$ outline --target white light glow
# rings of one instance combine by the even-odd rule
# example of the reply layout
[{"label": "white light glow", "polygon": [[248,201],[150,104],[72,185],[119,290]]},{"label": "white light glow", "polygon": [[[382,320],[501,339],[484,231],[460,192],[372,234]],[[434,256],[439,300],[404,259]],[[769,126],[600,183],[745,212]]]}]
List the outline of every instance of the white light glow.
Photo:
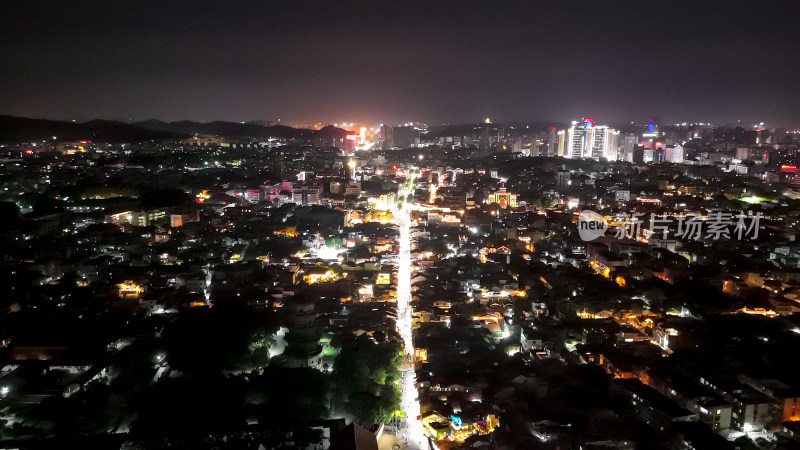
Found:
[{"label": "white light glow", "polygon": [[[400,384],[401,396],[401,407],[404,415],[397,437],[405,443],[406,448],[413,449],[423,449],[428,448],[428,441],[425,436],[422,424],[418,419],[420,412],[413,360],[414,354],[412,327],[413,309],[411,305],[411,240],[410,233],[411,219],[410,212],[414,205],[403,201],[400,206],[396,206],[393,211],[399,227],[398,281],[397,288],[397,330],[403,340],[404,352],[404,364]],[[398,190],[398,198],[405,198],[409,193],[413,193],[413,176],[409,176],[408,181]]]}]

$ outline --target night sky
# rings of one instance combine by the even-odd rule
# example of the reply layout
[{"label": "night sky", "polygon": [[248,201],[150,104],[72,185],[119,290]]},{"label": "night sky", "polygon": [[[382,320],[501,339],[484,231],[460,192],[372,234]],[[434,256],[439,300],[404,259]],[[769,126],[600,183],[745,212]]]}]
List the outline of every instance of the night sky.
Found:
[{"label": "night sky", "polygon": [[115,1],[4,1],[0,1],[0,114],[60,119],[258,120],[403,122],[413,120],[431,123],[476,122],[489,115],[495,121],[564,121],[589,116],[601,123],[643,121],[654,116],[663,121],[766,122],[768,126],[800,124],[800,1],[595,1],[591,2],[553,1],[500,2],[444,1],[341,2],[333,1]]}]

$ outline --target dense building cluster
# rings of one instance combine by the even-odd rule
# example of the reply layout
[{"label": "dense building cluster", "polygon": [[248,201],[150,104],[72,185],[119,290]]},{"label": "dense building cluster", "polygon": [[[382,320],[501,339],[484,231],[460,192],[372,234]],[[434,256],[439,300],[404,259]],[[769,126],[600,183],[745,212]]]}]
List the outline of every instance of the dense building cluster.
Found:
[{"label": "dense building cluster", "polygon": [[[265,121],[227,134],[183,136],[156,123],[137,126],[175,135],[134,141],[92,136],[63,142],[59,137],[0,141],[0,237],[4,251],[0,263],[0,438],[8,442],[152,448],[184,446],[223,448],[411,448],[404,421],[418,420],[431,448],[787,449],[800,447],[800,245],[796,241],[800,209],[800,134],[779,129],[701,124],[597,125],[589,118],[560,126],[520,124],[421,125],[330,128],[272,137]],[[403,331],[396,327],[401,264],[410,264],[413,356],[403,353]],[[402,378],[409,367],[414,370],[419,417],[404,417]],[[410,263],[400,257],[398,211],[410,214]]]}]

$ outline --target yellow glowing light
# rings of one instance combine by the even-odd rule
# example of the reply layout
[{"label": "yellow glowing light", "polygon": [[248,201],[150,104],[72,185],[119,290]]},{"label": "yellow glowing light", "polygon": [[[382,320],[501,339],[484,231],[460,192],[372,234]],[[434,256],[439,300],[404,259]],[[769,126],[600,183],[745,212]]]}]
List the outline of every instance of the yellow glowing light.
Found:
[{"label": "yellow glowing light", "polygon": [[389,273],[378,273],[377,277],[376,284],[381,285],[386,285],[391,284],[391,274]]},{"label": "yellow glowing light", "polygon": [[776,317],[778,314],[773,310],[768,310],[764,308],[758,308],[760,307],[752,308],[744,307],[734,312],[736,313],[742,313],[752,315],[760,315],[768,317]]},{"label": "yellow glowing light", "polygon": [[373,295],[373,286],[371,285],[367,285],[360,287],[358,290],[359,295],[363,298],[371,298]]},{"label": "yellow glowing light", "polygon": [[143,287],[131,281],[126,281],[117,285],[119,292],[119,298],[137,298],[140,294],[144,292]]},{"label": "yellow glowing light", "polygon": [[279,235],[284,235],[290,237],[295,237],[297,236],[296,229],[294,226],[288,226],[284,228],[283,229],[274,231],[274,234]]},{"label": "yellow glowing light", "polygon": [[337,277],[335,273],[330,270],[323,273],[315,273],[307,274],[303,276],[303,281],[309,284],[321,283],[330,282],[336,281]]},{"label": "yellow glowing light", "polygon": [[436,199],[438,189],[438,185],[434,184],[430,184],[430,190],[429,203],[434,203]]},{"label": "yellow glowing light", "polygon": [[198,203],[202,203],[211,197],[210,196],[207,190],[202,190],[201,192],[196,195],[196,198]]}]

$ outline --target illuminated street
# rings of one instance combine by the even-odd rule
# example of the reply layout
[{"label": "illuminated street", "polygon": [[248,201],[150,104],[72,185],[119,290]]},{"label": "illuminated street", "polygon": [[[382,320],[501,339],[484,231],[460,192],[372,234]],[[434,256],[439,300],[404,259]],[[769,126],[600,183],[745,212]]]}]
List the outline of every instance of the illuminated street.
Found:
[{"label": "illuminated street", "polygon": [[410,211],[413,205],[405,200],[406,196],[413,193],[413,176],[397,191],[401,204],[394,210],[400,232],[399,243],[397,297],[397,329],[403,340],[405,359],[400,386],[402,395],[401,404],[403,416],[398,433],[398,440],[410,449],[419,449],[428,448],[427,439],[424,434],[422,425],[418,418],[420,412],[414,367],[413,363],[414,353],[412,329],[411,282],[411,243],[410,230],[411,222]]}]

